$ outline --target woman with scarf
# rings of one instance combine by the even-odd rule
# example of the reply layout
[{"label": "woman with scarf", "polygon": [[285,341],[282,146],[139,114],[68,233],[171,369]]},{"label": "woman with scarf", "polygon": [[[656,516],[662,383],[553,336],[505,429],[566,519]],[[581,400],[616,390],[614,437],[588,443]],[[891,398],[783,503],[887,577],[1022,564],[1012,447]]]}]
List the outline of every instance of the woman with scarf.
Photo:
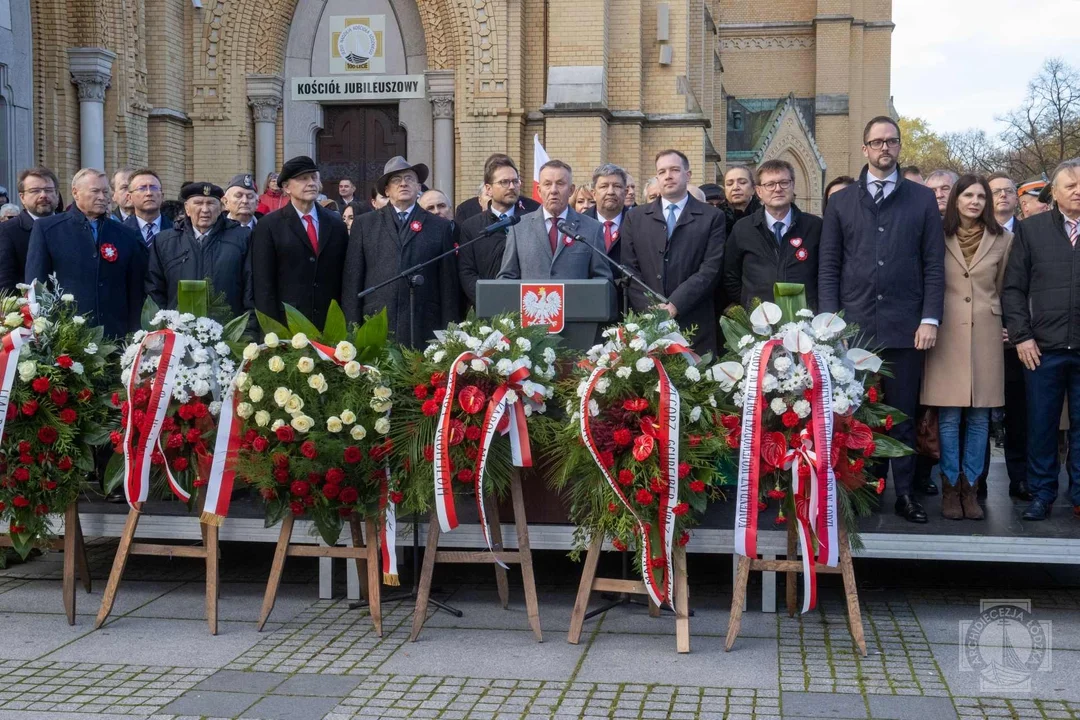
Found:
[{"label": "woman with scarf", "polygon": [[272,172],[267,175],[265,186],[265,192],[260,196],[256,212],[261,216],[277,210],[289,203],[289,197],[283,193],[278,184],[278,172]]},{"label": "woman with scarf", "polygon": [[923,405],[937,407],[940,444],[939,470],[942,477],[942,514],[949,519],[983,519],[983,511],[978,502],[974,482],[984,471],[991,410],[1004,404],[1004,364],[1002,346],[1005,339],[1000,293],[1013,236],[995,220],[991,191],[985,178],[964,174],[952,188],[943,219],[945,239],[945,301],[943,317],[935,346],[927,352],[921,399]]}]

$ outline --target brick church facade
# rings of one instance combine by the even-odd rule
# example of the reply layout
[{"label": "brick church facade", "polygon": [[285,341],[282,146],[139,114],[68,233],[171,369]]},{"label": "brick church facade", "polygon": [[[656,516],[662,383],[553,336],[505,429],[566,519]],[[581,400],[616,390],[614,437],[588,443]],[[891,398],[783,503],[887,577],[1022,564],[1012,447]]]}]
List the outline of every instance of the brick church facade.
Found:
[{"label": "brick church facade", "polygon": [[[798,202],[817,211],[825,181],[861,169],[860,130],[870,116],[890,113],[891,0],[779,0],[771,4],[731,0],[161,0],[155,3],[107,0],[0,0],[0,184],[13,185],[16,169],[42,162],[66,180],[82,165],[100,163],[104,169],[148,165],[160,171],[169,198],[190,178],[223,182],[236,172],[255,172],[259,182],[288,156],[310,153],[319,163],[327,182],[349,174],[366,189],[388,157],[398,153],[433,167],[432,185],[451,192],[458,203],[476,193],[486,155],[501,150],[518,159],[524,178],[532,175],[532,137],[537,134],[550,156],[567,160],[584,180],[602,162],[624,165],[643,185],[656,150],[673,145],[689,154],[696,182],[714,181],[727,163],[782,157],[796,166]],[[300,88],[331,90],[333,97],[301,100]]]}]

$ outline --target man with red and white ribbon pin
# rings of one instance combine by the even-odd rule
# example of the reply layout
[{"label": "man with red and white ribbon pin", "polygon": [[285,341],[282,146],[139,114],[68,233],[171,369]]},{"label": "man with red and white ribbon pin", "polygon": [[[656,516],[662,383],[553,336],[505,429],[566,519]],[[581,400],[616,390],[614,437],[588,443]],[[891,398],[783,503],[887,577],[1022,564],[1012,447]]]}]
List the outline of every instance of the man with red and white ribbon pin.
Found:
[{"label": "man with red and white ribbon pin", "polygon": [[[622,262],[653,290],[669,298],[662,308],[683,327],[698,326],[693,346],[698,355],[709,351],[715,355],[718,349],[717,318],[714,296],[722,268],[725,238],[725,217],[719,210],[690,196],[687,189],[691,174],[688,157],[678,149],[666,149],[657,154],[655,161],[661,196],[649,204],[637,207],[627,214],[622,230]],[[631,303],[636,311],[644,311],[654,302],[637,287],[631,286]]]},{"label": "man with red and white ribbon pin", "polygon": [[138,232],[108,216],[109,184],[106,175],[98,169],[85,168],[77,172],[72,181],[73,206],[70,211],[41,219],[35,223],[30,237],[24,279],[29,284],[37,280],[44,283],[54,273],[63,291],[74,296],[79,312],[89,314],[91,323],[103,325],[106,337],[119,338],[138,329],[144,296],[144,279],[147,267],[147,254]]}]

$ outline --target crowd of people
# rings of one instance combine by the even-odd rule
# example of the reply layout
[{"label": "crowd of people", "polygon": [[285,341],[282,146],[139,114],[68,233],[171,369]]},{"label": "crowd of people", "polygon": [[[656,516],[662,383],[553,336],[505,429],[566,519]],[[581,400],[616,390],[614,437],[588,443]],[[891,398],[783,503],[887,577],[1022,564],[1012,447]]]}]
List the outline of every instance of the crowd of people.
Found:
[{"label": "crowd of people", "polygon": [[[635,277],[628,300],[632,309],[660,308],[681,324],[698,328],[693,344],[698,353],[723,351],[718,319],[728,306],[772,299],[775,282],[802,283],[810,306],[818,312],[843,312],[888,362],[881,389],[885,400],[908,417],[888,430],[896,439],[936,457],[909,456],[890,460],[898,515],[916,524],[928,521],[919,496],[940,492],[929,470],[938,465],[944,518],[981,520],[980,494],[988,469],[991,418],[1003,408],[1009,495],[1029,503],[1021,516],[1032,521],[1047,519],[1058,492],[1058,425],[1068,398],[1070,501],[1080,519],[1080,257],[1075,248],[1080,222],[1080,159],[1064,162],[1049,176],[1020,183],[1001,173],[985,177],[899,166],[903,143],[897,123],[884,115],[868,122],[861,141],[867,163],[858,178],[836,177],[825,188],[822,217],[796,205],[796,170],[783,159],[727,168],[720,183],[694,186],[688,156],[674,148],[655,155],[655,173],[640,189],[631,174],[614,164],[602,165],[585,178],[556,158],[539,167],[538,201],[524,195],[515,160],[499,152],[488,157],[476,195],[455,206],[442,190],[427,187],[428,167],[395,156],[364,198],[351,177],[337,181],[337,200],[326,197],[317,164],[309,157],[292,157],[259,188],[250,174],[238,174],[224,187],[201,181],[184,183],[178,201],[165,201],[160,177],[150,168],[80,170],[71,181],[71,204],[64,210],[58,177],[46,167],[29,168],[18,175],[18,213],[0,225],[0,290],[51,276],[113,337],[137,330],[143,299],[150,295],[161,307],[175,308],[178,281],[208,278],[237,314],[254,309],[282,321],[288,303],[321,327],[334,300],[352,322],[385,309],[398,342],[420,345],[475,304],[478,280],[622,279],[619,262]],[[404,269],[430,261],[410,282],[394,282]],[[521,220],[491,235],[484,229],[514,216]]]}]

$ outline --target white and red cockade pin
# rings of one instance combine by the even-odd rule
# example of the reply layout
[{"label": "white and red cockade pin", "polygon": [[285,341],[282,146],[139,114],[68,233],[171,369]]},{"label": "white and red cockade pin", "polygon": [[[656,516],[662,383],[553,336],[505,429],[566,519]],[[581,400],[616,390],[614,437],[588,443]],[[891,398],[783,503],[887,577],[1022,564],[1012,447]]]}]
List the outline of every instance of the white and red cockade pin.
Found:
[{"label": "white and red cockade pin", "polygon": [[792,247],[799,248],[803,245],[803,238],[791,238],[789,241]]},{"label": "white and red cockade pin", "polygon": [[563,235],[563,242],[566,246],[570,246],[574,242],[573,238],[567,235]]},{"label": "white and red cockade pin", "polygon": [[615,230],[611,233],[612,241],[616,241],[619,239],[620,235],[619,230]]},{"label": "white and red cockade pin", "polygon": [[103,243],[100,248],[100,254],[102,258],[108,262],[113,263],[117,261],[118,257],[118,252],[116,246],[110,243]]},{"label": "white and red cockade pin", "polygon": [[410,229],[414,232],[420,232],[422,228],[421,222],[417,220],[413,220],[410,225]]},{"label": "white and red cockade pin", "polygon": [[808,257],[808,253],[806,249],[800,248],[795,252],[795,257],[800,261],[806,261]]}]

